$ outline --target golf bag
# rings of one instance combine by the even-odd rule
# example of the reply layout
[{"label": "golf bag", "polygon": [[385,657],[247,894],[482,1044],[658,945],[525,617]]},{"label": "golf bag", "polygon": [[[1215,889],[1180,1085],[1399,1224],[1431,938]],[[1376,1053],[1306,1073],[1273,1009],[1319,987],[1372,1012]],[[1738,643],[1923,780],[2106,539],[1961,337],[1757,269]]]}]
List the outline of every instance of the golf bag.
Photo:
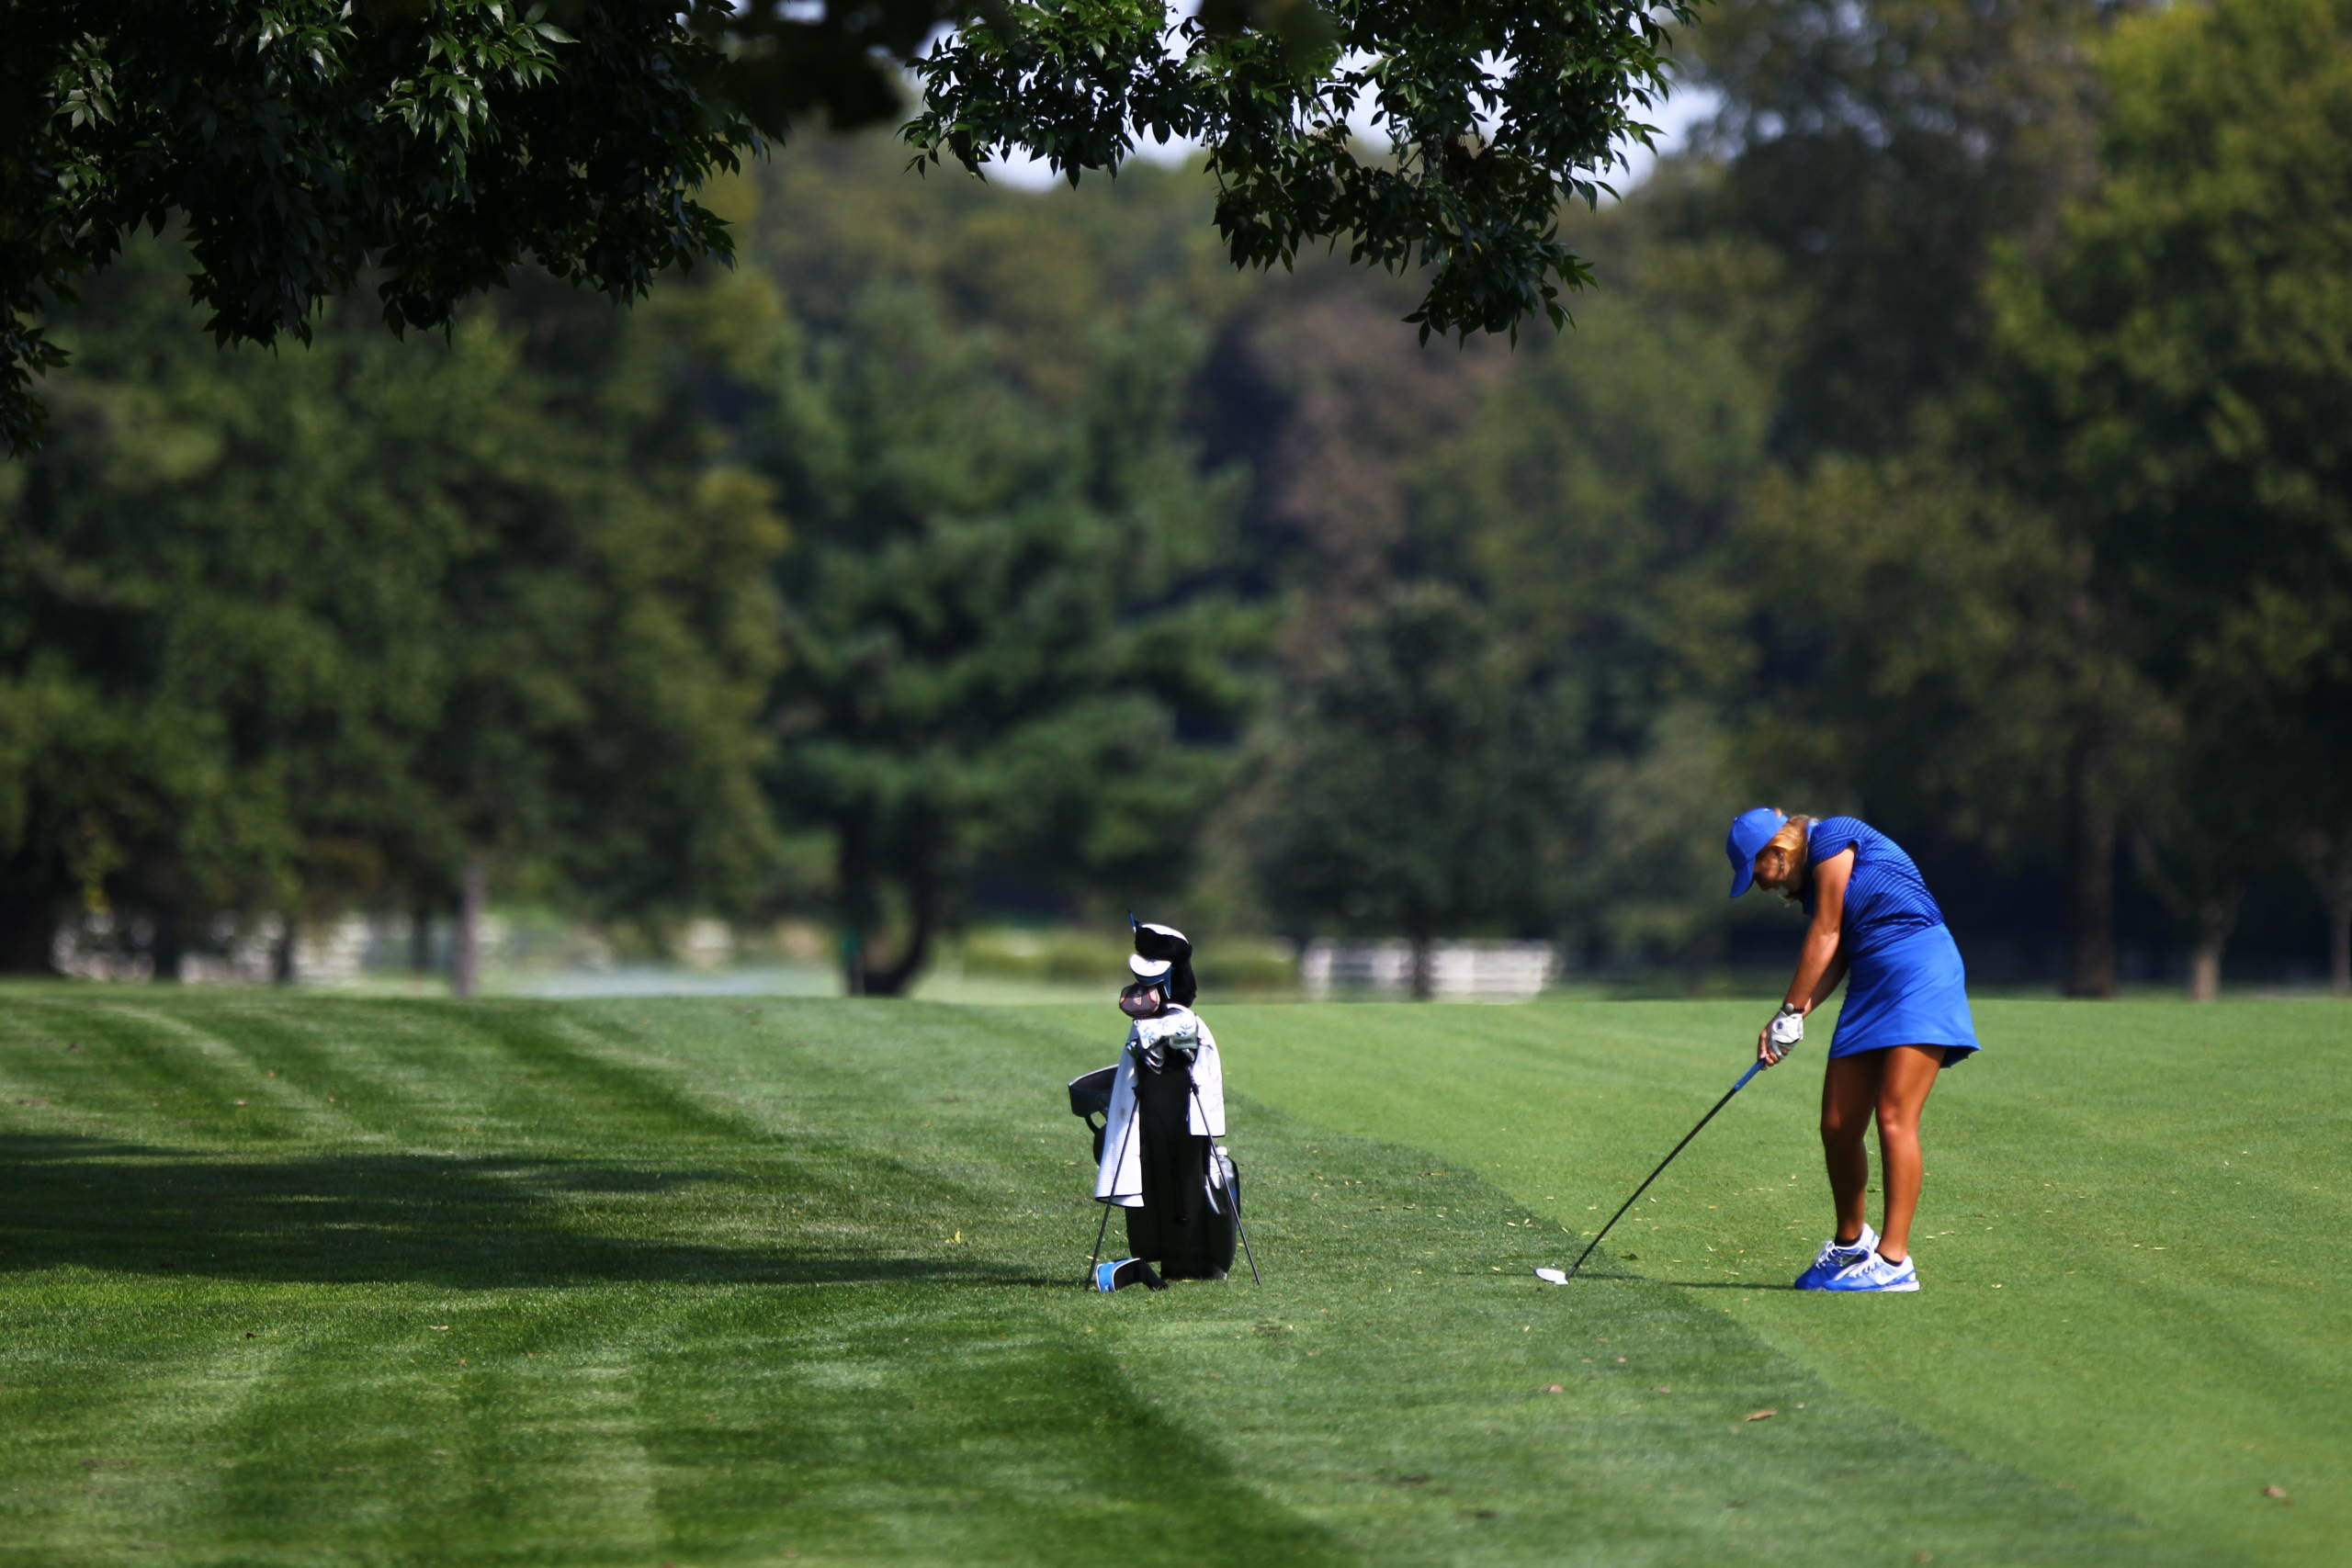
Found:
[{"label": "golf bag", "polygon": [[[1133,1065],[1132,1109],[1122,1103],[1117,1134],[1136,1142],[1141,1203],[1123,1208],[1128,1253],[1155,1265],[1166,1279],[1223,1280],[1234,1262],[1239,1234],[1239,1177],[1230,1155],[1211,1138],[1192,1131],[1197,1090],[1192,1053],[1164,1052],[1155,1066],[1147,1049],[1131,1043],[1128,1054]],[[1070,1110],[1089,1125],[1095,1164],[1103,1166],[1117,1077],[1124,1062],[1084,1075],[1069,1085]],[[1125,1151],[1111,1150],[1115,1168],[1125,1168]]]},{"label": "golf bag", "polygon": [[[1095,1288],[1108,1292],[1135,1281],[1159,1289],[1160,1278],[1225,1280],[1238,1246],[1258,1275],[1241,1214],[1238,1174],[1228,1154],[1216,1141],[1225,1131],[1222,1068],[1214,1035],[1191,1007],[1197,993],[1189,939],[1170,927],[1136,920],[1129,914],[1135,950],[1127,964],[1134,980],[1119,993],[1119,1009],[1131,1021],[1120,1062],[1070,1081],[1070,1110],[1089,1123],[1096,1163],[1095,1199],[1105,1205],[1091,1267]],[[1110,1207],[1123,1208],[1130,1258],[1101,1262]]]}]

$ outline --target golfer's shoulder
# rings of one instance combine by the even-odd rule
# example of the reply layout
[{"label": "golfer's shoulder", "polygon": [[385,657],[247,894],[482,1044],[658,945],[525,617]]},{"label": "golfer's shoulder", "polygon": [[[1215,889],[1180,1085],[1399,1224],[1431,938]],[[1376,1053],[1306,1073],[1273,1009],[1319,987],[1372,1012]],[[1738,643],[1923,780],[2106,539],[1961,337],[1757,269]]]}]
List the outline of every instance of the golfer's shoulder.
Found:
[{"label": "golfer's shoulder", "polygon": [[1822,818],[1812,825],[1808,837],[1809,852],[1815,863],[1830,858],[1849,849],[1859,849],[1880,838],[1867,824],[1850,815]]}]

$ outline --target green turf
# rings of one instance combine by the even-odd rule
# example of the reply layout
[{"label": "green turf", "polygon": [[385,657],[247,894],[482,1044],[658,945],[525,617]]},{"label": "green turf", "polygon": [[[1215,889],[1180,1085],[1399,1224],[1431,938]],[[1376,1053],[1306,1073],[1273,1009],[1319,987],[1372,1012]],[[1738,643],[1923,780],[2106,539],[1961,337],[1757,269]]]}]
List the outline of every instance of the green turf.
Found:
[{"label": "green turf", "polygon": [[38,988],[0,998],[0,1563],[2307,1563],[2346,1560],[2343,1172],[2344,1069],[2329,1009],[1986,1009],[2002,1055],[1955,1075],[1930,1113],[1931,1230],[1920,1297],[1829,1303],[1768,1292],[1818,1240],[1803,1067],[1762,1078],[1668,1177],[1608,1276],[1554,1291],[1528,1276],[1653,1161],[1736,1070],[1740,1010],[1634,1004],[1507,1010],[1218,1009],[1266,1282],[1094,1296],[1075,1288],[1095,1213],[1059,1081],[1114,1054],[1118,1015],[822,1001],[447,1004]]},{"label": "green turf", "polygon": [[[1914,1246],[1925,1286],[1918,1297],[1855,1301],[1784,1289],[1829,1224],[1814,1131],[1824,1024],[1811,1055],[1757,1080],[1673,1166],[1609,1244],[1647,1280],[1677,1281],[1777,1350],[1948,1440],[2208,1544],[2284,1565],[2352,1561],[2352,1016],[2328,1003],[2120,1004],[1990,1001],[1976,1009],[1987,1053],[1941,1079],[1923,1124],[1928,1180]],[[1752,1003],[1477,1010],[1370,1010],[1338,1034],[1304,1011],[1227,1009],[1223,1030],[1262,1055],[1235,1071],[1265,1099],[1344,1130],[1377,1132],[1463,1161],[1525,1203],[1588,1235],[1736,1076],[1760,1008]]]}]

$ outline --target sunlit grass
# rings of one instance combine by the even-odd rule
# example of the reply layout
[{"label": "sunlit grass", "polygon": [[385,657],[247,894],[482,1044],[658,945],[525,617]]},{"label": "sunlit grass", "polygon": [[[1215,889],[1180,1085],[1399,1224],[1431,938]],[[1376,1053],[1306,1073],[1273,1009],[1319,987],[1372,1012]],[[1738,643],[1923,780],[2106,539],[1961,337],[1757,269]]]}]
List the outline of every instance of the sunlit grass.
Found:
[{"label": "sunlit grass", "polygon": [[[2165,1021],[2081,1029],[2054,1003],[2001,1022],[2019,1037],[1950,1087],[1937,1186],[2020,1224],[1921,1246],[1931,1290],[1907,1302],[1797,1303],[1766,1290],[1814,1245],[1801,1077],[1769,1076],[1677,1168],[1620,1258],[1565,1291],[1532,1280],[1716,1092],[1737,1010],[1709,1007],[1220,1009],[1255,1242],[1268,1280],[1098,1297],[1077,1288],[1096,1217],[1061,1083],[1116,1050],[1116,1012],[757,999],[449,1003],[42,987],[0,998],[0,1564],[817,1562],[1646,1563],[2319,1562],[2343,1534],[2344,1404],[2325,1403],[2341,1300],[2244,1267],[2266,1245],[2342,1284],[2340,1153],[2283,1160],[2248,1129],[2299,1122],[2341,1143],[2341,1079],[2271,1021],[2210,1046],[2231,1070],[2196,1077]],[[2018,1165],[2077,1190],[2085,1224],[2164,1210],[2151,1170],[2200,1195],[2161,1274],[2119,1242],[2078,1295],[2038,1290]],[[2169,1354],[2099,1396],[2117,1440],[2082,1444],[2080,1373],[2036,1371],[2033,1351],[2103,1369],[2111,1329],[2049,1323],[2079,1305],[2170,1337]],[[2254,1149],[2263,1202],[2211,1237],[2197,1162],[2224,1143]],[[2203,1422],[2216,1439],[2185,1474],[2138,1476]],[[1871,1374],[1890,1341],[1919,1349],[1912,1383]],[[2223,1511],[2257,1472],[2291,1494]],[[2302,1069],[2251,1070],[2290,1049]]]}]

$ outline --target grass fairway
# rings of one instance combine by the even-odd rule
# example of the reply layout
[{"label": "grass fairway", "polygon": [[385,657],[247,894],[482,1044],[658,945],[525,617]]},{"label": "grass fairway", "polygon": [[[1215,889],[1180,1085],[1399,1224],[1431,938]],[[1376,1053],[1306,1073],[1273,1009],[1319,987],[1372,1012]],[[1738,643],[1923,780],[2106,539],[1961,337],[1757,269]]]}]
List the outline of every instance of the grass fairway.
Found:
[{"label": "grass fairway", "polygon": [[2352,1315],[2346,1307],[2346,1041],[2334,1008],[1984,1005],[1986,1058],[1950,1077],[1932,1106],[1920,1296],[1832,1301],[1779,1291],[1820,1237],[1808,1061],[1765,1076],[1711,1127],[1574,1286],[1536,1283],[1731,1080],[1757,1009],[1641,1003],[1519,1009],[1216,1008],[1265,1283],[1097,1297],[1076,1288],[1095,1218],[1061,1081],[1114,1055],[1116,1012],[812,1001],[449,1004],[35,987],[0,998],[0,1564],[747,1563],[2319,1563],[2352,1562]]}]

